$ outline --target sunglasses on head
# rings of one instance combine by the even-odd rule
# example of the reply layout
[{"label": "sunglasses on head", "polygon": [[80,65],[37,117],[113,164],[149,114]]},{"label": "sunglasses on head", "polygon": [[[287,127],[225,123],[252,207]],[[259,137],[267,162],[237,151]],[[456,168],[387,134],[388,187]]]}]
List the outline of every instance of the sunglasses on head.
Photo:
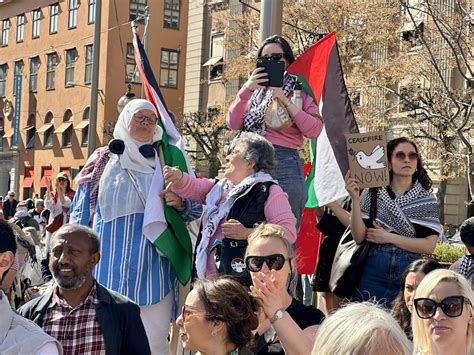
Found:
[{"label": "sunglasses on head", "polygon": [[276,61],[280,61],[283,57],[284,59],[284,53],[271,53],[270,55],[262,56],[257,59],[270,59]]},{"label": "sunglasses on head", "polygon": [[271,254],[273,255],[261,256],[248,256],[245,260],[246,265],[248,270],[252,272],[257,272],[261,271],[264,263],[266,264],[269,269],[279,271],[277,270],[281,270],[286,260],[285,256],[281,254]]},{"label": "sunglasses on head", "polygon": [[445,298],[439,303],[429,298],[418,298],[414,300],[414,303],[417,315],[422,319],[427,319],[432,318],[435,314],[438,307],[442,309],[445,315],[449,317],[458,317],[462,314],[463,310],[463,304],[466,302],[470,304],[470,301],[463,296],[451,296]]},{"label": "sunglasses on head", "polygon": [[411,152],[407,154],[406,154],[403,152],[397,152],[395,155],[395,156],[398,160],[403,161],[408,157],[411,161],[417,160],[419,156],[419,154],[415,152]]}]

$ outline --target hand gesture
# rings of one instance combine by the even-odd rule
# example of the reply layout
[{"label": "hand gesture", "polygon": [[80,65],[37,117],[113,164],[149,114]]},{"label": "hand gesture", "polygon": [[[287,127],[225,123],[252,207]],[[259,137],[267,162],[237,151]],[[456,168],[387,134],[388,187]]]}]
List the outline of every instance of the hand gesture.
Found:
[{"label": "hand gesture", "polygon": [[168,206],[173,207],[179,211],[183,210],[184,208],[184,201],[181,197],[174,193],[169,191],[165,190],[161,191],[159,195],[163,198],[165,202]]},{"label": "hand gesture", "polygon": [[163,169],[163,176],[165,181],[166,189],[164,190],[168,191],[173,186],[179,188],[183,187],[185,182],[183,178],[184,177],[184,173],[177,167],[164,166]]},{"label": "hand gesture", "polygon": [[378,244],[389,244],[390,242],[390,233],[388,232],[382,227],[375,223],[375,220],[373,223],[373,228],[367,228],[366,235],[366,240],[373,243]]},{"label": "hand gesture", "polygon": [[224,235],[224,236],[229,237],[233,239],[243,240],[247,240],[249,235],[253,230],[254,229],[247,228],[242,225],[239,221],[232,219],[230,219],[225,222],[221,224],[221,228]]},{"label": "hand gesture", "polygon": [[361,191],[360,185],[360,181],[356,177],[352,177],[350,171],[348,170],[345,177],[345,187],[353,201],[359,200],[360,191]]},{"label": "hand gesture", "polygon": [[273,98],[278,100],[281,105],[286,106],[287,106],[290,100],[287,98],[283,92],[282,88],[271,87],[272,92],[272,96]]},{"label": "hand gesture", "polygon": [[262,85],[262,84],[268,81],[268,76],[263,67],[259,67],[254,70],[244,85],[247,89],[251,91],[255,91],[256,89],[264,87]]},{"label": "hand gesture", "polygon": [[250,288],[252,296],[253,296],[261,300],[264,312],[268,318],[272,317],[278,309],[285,308],[285,299],[287,296],[287,292],[284,286],[279,283],[275,275],[275,271],[271,270],[269,274],[262,272],[251,274],[253,284]]}]

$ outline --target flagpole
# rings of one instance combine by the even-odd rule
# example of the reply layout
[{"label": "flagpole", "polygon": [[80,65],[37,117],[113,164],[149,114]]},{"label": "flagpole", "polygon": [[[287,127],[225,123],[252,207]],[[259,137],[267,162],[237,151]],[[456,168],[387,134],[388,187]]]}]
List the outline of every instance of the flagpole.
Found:
[{"label": "flagpole", "polygon": [[97,118],[98,92],[99,71],[100,47],[101,11],[101,0],[95,0],[95,17],[93,49],[93,64],[91,88],[91,99],[89,119],[88,138],[88,156],[91,156],[95,149],[96,144]]}]

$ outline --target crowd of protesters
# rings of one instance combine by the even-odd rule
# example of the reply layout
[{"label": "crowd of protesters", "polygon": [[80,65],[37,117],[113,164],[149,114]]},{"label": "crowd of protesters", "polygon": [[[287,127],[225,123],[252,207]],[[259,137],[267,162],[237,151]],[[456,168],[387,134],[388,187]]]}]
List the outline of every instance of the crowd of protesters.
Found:
[{"label": "crowd of protesters", "polygon": [[[241,131],[228,147],[222,179],[199,178],[177,166],[167,166],[154,144],[162,139],[163,133],[154,104],[139,98],[128,103],[118,117],[110,145],[96,149],[73,183],[68,173],[60,172],[48,181],[44,196],[17,202],[13,190],[3,199],[0,226],[0,354],[175,354],[179,353],[234,354],[474,354],[473,332],[474,218],[466,219],[459,232],[468,252],[448,270],[425,255],[432,254],[441,232],[436,202],[416,143],[402,136],[387,143],[390,180],[388,187],[361,190],[359,181],[348,172],[345,179],[348,198],[321,207],[317,226],[325,235],[314,277],[314,288],[323,295],[321,304],[304,304],[295,294],[298,275],[295,242],[307,191],[297,150],[305,137],[316,138],[324,126],[317,106],[305,92],[300,103],[293,101],[298,82],[286,73],[282,88],[265,87],[266,73],[257,68],[239,92],[226,118],[229,128]],[[197,221],[202,225],[193,248],[191,290],[180,287],[176,267],[167,254],[158,250],[153,238],[166,223],[175,232]],[[333,292],[331,278],[339,242],[348,230],[357,244],[368,246],[368,254],[352,293],[344,298]],[[264,42],[257,55],[284,62],[286,68],[295,58],[285,38],[274,36]],[[281,129],[266,125],[265,113],[275,102],[285,107],[292,125]],[[181,344],[171,345],[177,336]]]}]

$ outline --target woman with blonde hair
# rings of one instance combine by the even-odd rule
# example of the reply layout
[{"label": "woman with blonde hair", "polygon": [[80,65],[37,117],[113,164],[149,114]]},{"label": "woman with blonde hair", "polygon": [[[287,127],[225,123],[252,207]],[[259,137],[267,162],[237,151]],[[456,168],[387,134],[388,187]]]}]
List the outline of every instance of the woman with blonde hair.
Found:
[{"label": "woman with blonde hair", "polygon": [[313,355],[346,354],[380,354],[403,355],[412,354],[412,345],[396,321],[384,310],[376,304],[368,302],[352,303],[338,310],[323,322],[318,332],[312,352]]},{"label": "woman with blonde hair", "polygon": [[416,312],[412,312],[412,321],[414,348],[415,354],[444,355],[455,355],[474,354],[473,333],[474,328],[472,314],[472,307],[474,300],[474,294],[464,277],[450,270],[441,269],[430,272],[420,283],[415,294],[414,305]]}]

